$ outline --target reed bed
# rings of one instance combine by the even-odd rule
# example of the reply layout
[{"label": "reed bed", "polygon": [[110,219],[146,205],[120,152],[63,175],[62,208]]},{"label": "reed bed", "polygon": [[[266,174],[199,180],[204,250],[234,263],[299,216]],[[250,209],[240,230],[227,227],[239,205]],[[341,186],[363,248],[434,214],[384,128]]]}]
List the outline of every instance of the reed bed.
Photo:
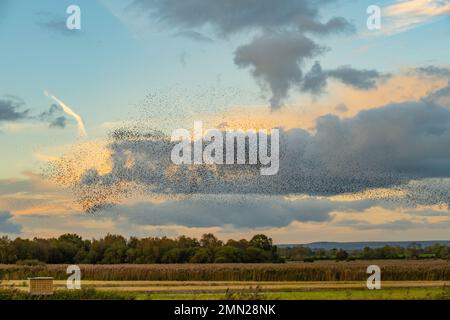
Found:
[{"label": "reed bed", "polygon": [[[317,261],[313,263],[305,262],[278,264],[146,264],[96,265],[80,265],[83,280],[113,281],[247,281],[365,281],[368,276],[366,272],[367,266],[374,264],[381,267],[383,281],[450,281],[450,261],[442,260],[381,260],[377,261],[351,261],[345,262]],[[29,277],[50,276],[60,280],[67,279],[66,269],[68,265],[49,265],[33,266],[11,265],[0,265],[0,279],[7,280],[21,280]]]}]

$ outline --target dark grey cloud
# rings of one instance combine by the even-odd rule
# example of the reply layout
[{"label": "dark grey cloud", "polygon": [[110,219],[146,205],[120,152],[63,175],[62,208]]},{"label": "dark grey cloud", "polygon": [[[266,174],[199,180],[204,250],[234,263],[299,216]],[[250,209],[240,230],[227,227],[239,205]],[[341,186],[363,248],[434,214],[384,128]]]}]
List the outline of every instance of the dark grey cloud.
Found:
[{"label": "dark grey cloud", "polygon": [[301,85],[302,91],[309,92],[316,95],[322,93],[327,84],[327,75],[322,69],[320,63],[316,61],[309,72],[306,74],[304,79]]},{"label": "dark grey cloud", "polygon": [[374,70],[358,70],[353,68],[349,66],[344,66],[338,68],[334,70],[327,70],[327,76],[335,78],[341,81],[345,84],[353,87],[357,89],[367,90],[376,87],[376,81],[382,77],[382,76],[378,71]]},{"label": "dark grey cloud", "polygon": [[184,30],[186,31],[181,31],[174,34],[175,37],[187,38],[198,42],[205,43],[212,43],[213,41],[212,39],[206,36],[199,32],[191,30]]},{"label": "dark grey cloud", "polygon": [[49,128],[57,128],[64,129],[66,127],[67,123],[67,118],[63,116],[60,116],[56,118],[51,122],[50,121]]},{"label": "dark grey cloud", "polygon": [[52,104],[49,108],[49,110],[42,113],[37,117],[41,120],[49,123],[49,128],[55,128],[64,129],[67,125],[67,123],[68,119],[64,116],[62,111],[61,108],[54,104]]},{"label": "dark grey cloud", "polygon": [[251,199],[242,199],[238,196],[219,197],[215,196],[204,196],[180,200],[157,203],[141,203],[130,205],[123,205],[105,210],[106,215],[100,212],[101,217],[124,219],[132,224],[143,226],[150,225],[180,225],[188,227],[206,227],[229,226],[236,228],[252,228],[285,227],[295,221],[308,222],[323,222],[332,220],[332,211],[351,212],[358,210],[363,210],[373,205],[371,201],[347,202],[334,202],[329,200],[312,198],[297,200],[289,200],[282,197],[255,197]]},{"label": "dark grey cloud", "polygon": [[189,227],[210,227],[228,225],[241,228],[284,227],[295,221],[312,221],[319,222],[331,220],[330,213],[333,209],[333,205],[324,201],[303,201],[299,202],[274,199],[261,199],[257,202],[251,201],[215,200],[211,199],[196,200],[172,201],[159,204],[144,203],[128,207],[122,206],[115,208],[121,213],[125,215],[131,223],[141,225],[181,225]]},{"label": "dark grey cloud", "polygon": [[323,70],[319,62],[316,61],[309,72],[305,76],[301,86],[302,90],[317,95],[322,93],[326,87],[328,78],[333,78],[347,85],[360,90],[368,90],[376,87],[377,81],[389,77],[389,75],[384,75],[375,70],[361,70],[355,69],[350,66],[343,66],[330,70]]},{"label": "dark grey cloud", "polygon": [[430,76],[445,77],[450,78],[450,68],[444,67],[436,67],[438,66],[428,65],[430,66],[416,68],[415,71],[420,74],[422,74]]},{"label": "dark grey cloud", "polygon": [[256,39],[251,43],[238,48],[235,53],[235,64],[241,67],[250,67],[253,75],[263,86],[268,85],[273,95],[270,101],[272,109],[280,108],[290,89],[296,86],[302,91],[317,95],[321,94],[325,89],[329,78],[333,78],[347,85],[359,90],[367,90],[375,88],[379,80],[387,78],[389,75],[383,75],[375,70],[361,70],[355,69],[350,66],[343,66],[330,70],[323,70],[320,64],[317,60],[310,70],[303,76],[301,66],[304,60],[315,57],[326,49],[317,45],[308,38],[297,34],[291,35],[277,35],[265,36]]},{"label": "dark grey cloud", "polygon": [[6,95],[2,98],[0,98],[0,122],[26,120],[35,120],[44,121],[49,123],[49,128],[58,128],[63,129],[66,127],[68,119],[64,115],[60,108],[56,105],[51,105],[48,110],[36,116],[34,115],[30,115],[30,109],[24,109],[25,105],[24,101],[18,97],[13,95]]},{"label": "dark grey cloud", "polygon": [[15,234],[20,234],[22,229],[21,225],[11,222],[11,220],[12,216],[10,212],[2,211],[0,211],[0,233]]},{"label": "dark grey cloud", "polygon": [[236,50],[234,61],[236,65],[242,68],[250,67],[253,76],[264,84],[268,84],[273,95],[270,100],[271,106],[274,109],[279,108],[283,100],[287,95],[290,88],[295,85],[300,85],[302,78],[302,71],[300,66],[304,59],[314,57],[325,50],[308,38],[300,34],[267,34],[254,39],[252,43],[240,47]]},{"label": "dark grey cloud", "polygon": [[[444,73],[438,72],[438,77],[441,77],[448,78],[448,84],[444,87],[436,91],[431,93],[426,97],[423,99],[429,102],[427,103],[432,103],[440,105],[446,107],[450,107],[450,73],[448,76]],[[432,74],[436,76],[436,73]]]},{"label": "dark grey cloud", "polygon": [[151,18],[159,21],[169,26],[184,29],[196,29],[208,26],[212,27],[218,34],[224,36],[250,30],[278,30],[282,28],[294,28],[301,32],[307,32],[321,34],[336,33],[352,29],[349,22],[340,16],[323,23],[319,19],[319,8],[330,1],[300,0],[239,0],[186,0],[182,1],[174,0],[134,0],[131,6],[142,12],[147,12]]},{"label": "dark grey cloud", "polygon": [[299,30],[308,32],[319,35],[325,35],[333,33],[353,33],[355,30],[354,26],[348,22],[345,18],[341,17],[334,17],[325,23],[321,23],[316,20],[310,19],[306,19],[303,17],[297,19]]},{"label": "dark grey cloud", "polygon": [[[171,0],[133,0],[131,7],[146,13],[153,19],[158,21],[166,26],[180,30],[179,35],[183,34],[195,40],[204,40],[198,30],[207,27],[211,28],[219,37],[227,37],[234,34],[249,32],[260,34],[251,42],[240,46],[236,49],[234,60],[238,67],[250,69],[252,74],[263,89],[271,92],[270,102],[272,109],[280,108],[287,97],[290,89],[302,86],[302,63],[306,59],[315,57],[322,52],[323,46],[318,45],[310,38],[342,33],[352,33],[355,29],[344,17],[332,17],[327,21],[323,22],[320,18],[320,9],[335,0],[318,1],[314,0],[240,0],[187,0],[183,1]],[[372,85],[367,79],[367,74],[359,75],[356,71],[351,74],[345,70],[338,70],[334,76],[342,81],[360,88],[366,88]],[[318,75],[320,79],[310,74],[304,87],[305,91],[316,93],[322,90],[320,86],[325,84],[326,75]],[[321,83],[312,83],[321,79]],[[356,82],[363,79],[367,82]]]},{"label": "dark grey cloud", "polygon": [[24,102],[11,96],[4,98],[0,98],[0,121],[14,121],[21,120],[27,118],[29,111],[28,109],[22,110],[24,106]]}]

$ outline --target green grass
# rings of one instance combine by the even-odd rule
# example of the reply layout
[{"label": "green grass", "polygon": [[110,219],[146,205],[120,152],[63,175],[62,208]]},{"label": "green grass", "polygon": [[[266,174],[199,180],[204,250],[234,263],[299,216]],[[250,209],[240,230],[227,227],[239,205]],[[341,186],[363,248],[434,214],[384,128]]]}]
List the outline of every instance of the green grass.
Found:
[{"label": "green grass", "polygon": [[[446,288],[414,288],[412,289],[399,289],[367,290],[331,290],[311,291],[289,292],[262,292],[257,296],[256,300],[443,300],[450,300],[450,291]],[[229,299],[228,295],[220,294],[155,294],[151,295],[138,295],[135,299],[170,300],[218,300]],[[240,297],[239,292],[232,300],[249,300],[249,296]]]},{"label": "green grass", "polygon": [[254,288],[253,291],[228,291],[225,293],[185,293],[181,294],[165,293],[156,293],[158,294],[118,291],[107,291],[90,288],[79,290],[57,290],[52,296],[31,296],[25,291],[14,289],[4,289],[0,290],[0,300],[265,300],[269,299],[278,300],[412,300],[417,299],[450,300],[450,288],[446,287],[439,288],[392,288],[379,290],[349,289],[327,290],[298,291],[292,292],[266,292],[258,288]]},{"label": "green grass", "polygon": [[[251,281],[147,281],[102,281],[82,280],[82,284],[83,288],[93,288],[104,291],[115,291],[143,293],[151,292],[155,294],[162,293],[181,294],[185,293],[189,294],[194,293],[200,294],[205,293],[224,293],[228,291],[247,291],[251,292],[258,288],[258,290],[266,292],[284,292],[303,291],[326,290],[366,289],[366,283],[362,281],[317,281],[313,282],[309,281],[263,281],[259,282]],[[450,286],[450,281],[383,281],[383,289],[410,288],[440,288],[446,286]],[[9,280],[0,282],[0,288],[9,289],[18,289],[28,291],[28,281],[24,280]],[[66,288],[66,281],[60,280],[54,280],[54,286],[55,290],[62,290]]]}]

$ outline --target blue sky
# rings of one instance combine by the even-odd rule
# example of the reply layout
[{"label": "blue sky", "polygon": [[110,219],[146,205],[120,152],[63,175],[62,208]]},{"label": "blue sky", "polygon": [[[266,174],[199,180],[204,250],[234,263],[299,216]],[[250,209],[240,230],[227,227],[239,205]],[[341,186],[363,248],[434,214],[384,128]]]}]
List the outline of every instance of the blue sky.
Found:
[{"label": "blue sky", "polygon": [[[290,84],[288,96],[283,97],[284,108],[269,111],[270,83],[267,78],[251,75],[252,61],[247,61],[239,67],[235,60],[239,49],[253,43],[256,38],[270,34],[263,26],[222,34],[218,31],[223,25],[206,22],[188,29],[183,24],[193,17],[179,17],[181,21],[162,19],[163,14],[175,14],[155,0],[155,10],[160,10],[161,17],[150,15],[142,1],[92,0],[63,1],[59,0],[22,1],[0,0],[0,40],[2,44],[0,59],[0,99],[19,102],[21,111],[29,109],[27,116],[16,121],[0,121],[0,143],[2,150],[0,181],[28,179],[30,173],[39,174],[46,165],[44,157],[55,158],[69,152],[74,145],[106,139],[112,124],[152,118],[152,124],[169,131],[195,116],[222,119],[241,115],[235,107],[252,106],[256,112],[243,111],[240,119],[255,115],[268,118],[277,113],[287,127],[292,128],[291,122],[304,116],[308,121],[299,120],[298,128],[310,129],[316,117],[331,113],[349,119],[367,107],[352,107],[367,97],[377,101],[365,103],[371,107],[380,107],[389,102],[404,102],[425,97],[425,92],[441,89],[446,80],[434,78],[422,82],[411,76],[410,70],[427,66],[448,67],[450,48],[450,21],[447,0],[438,5],[433,1],[421,1],[426,6],[437,6],[432,15],[424,14],[426,7],[421,11],[409,11],[407,1],[376,1],[387,13],[382,18],[382,29],[371,31],[366,28],[366,9],[374,1],[332,1],[327,5],[320,5],[318,21],[326,21],[336,16],[342,17],[354,26],[356,32],[339,34],[330,33],[311,36],[316,44],[328,48],[321,53],[299,62],[303,77],[317,60],[328,77],[328,88],[319,96],[313,96],[299,89],[303,83]],[[43,94],[45,89],[62,100],[84,119],[88,137],[79,137],[73,119],[67,118],[68,125],[62,129],[49,128],[48,124],[38,117],[55,102]],[[382,88],[384,81],[393,81],[383,89],[368,88],[346,92],[364,85],[355,83],[342,75],[341,66],[351,66],[350,72],[360,75],[358,70],[374,71],[377,85]],[[80,5],[82,29],[71,31],[65,29],[66,9],[71,4]],[[180,35],[186,31],[200,33],[206,40],[200,41]],[[350,112],[342,116],[334,110],[339,103],[349,105]],[[14,213],[14,207],[22,207],[16,203],[8,207],[6,199],[1,210]],[[292,26],[281,25],[275,34],[280,35]],[[413,94],[422,90],[424,94],[418,98]],[[400,26],[409,17],[410,24]],[[386,94],[393,94],[392,100],[387,99]],[[149,100],[148,93],[157,96]],[[392,93],[396,85],[400,91]],[[279,238],[289,239],[285,234]]]},{"label": "blue sky", "polygon": [[[255,84],[246,71],[237,69],[232,63],[232,55],[237,45],[250,36],[240,35],[224,39],[219,38],[212,44],[200,44],[187,39],[171,36],[176,32],[149,22],[126,22],[139,13],[129,12],[122,13],[122,20],[113,15],[124,5],[118,5],[119,1],[77,1],[82,10],[82,30],[69,35],[62,31],[40,26],[39,21],[60,19],[64,22],[65,10],[73,1],[57,1],[45,0],[31,1],[6,1],[0,35],[5,46],[0,63],[2,73],[9,75],[0,79],[2,94],[16,94],[26,101],[30,107],[38,109],[47,108],[48,101],[42,94],[43,88],[53,91],[75,106],[81,114],[88,114],[89,126],[96,126],[108,118],[127,116],[127,106],[138,102],[150,88],[170,86],[181,83],[187,88],[211,84],[220,75],[221,81],[240,88],[256,90]],[[387,72],[401,68],[432,63],[445,64],[450,47],[448,40],[449,18],[405,32],[389,36],[376,36],[364,28],[367,16],[364,11],[372,1],[346,1],[325,7],[323,16],[341,15],[356,25],[359,31],[356,35],[342,37],[338,36],[322,39],[331,50],[322,57],[323,65],[331,68],[344,64],[362,68],[375,68]],[[184,53],[188,62],[186,67],[181,66],[180,57]],[[379,4],[388,3],[393,1],[383,1]]]}]

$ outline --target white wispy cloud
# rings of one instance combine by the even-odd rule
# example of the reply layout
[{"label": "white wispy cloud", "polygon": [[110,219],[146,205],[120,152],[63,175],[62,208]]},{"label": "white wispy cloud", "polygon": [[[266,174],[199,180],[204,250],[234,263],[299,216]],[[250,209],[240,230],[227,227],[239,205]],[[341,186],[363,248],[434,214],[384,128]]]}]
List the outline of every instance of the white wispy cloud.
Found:
[{"label": "white wispy cloud", "polygon": [[44,94],[48,97],[56,102],[68,116],[72,117],[77,123],[80,135],[86,137],[87,135],[83,119],[61,100],[55,96],[44,90]]},{"label": "white wispy cloud", "polygon": [[383,23],[382,32],[386,34],[393,34],[403,32],[417,26],[432,22],[438,19],[450,14],[450,0],[401,0],[393,4],[383,8]]}]

